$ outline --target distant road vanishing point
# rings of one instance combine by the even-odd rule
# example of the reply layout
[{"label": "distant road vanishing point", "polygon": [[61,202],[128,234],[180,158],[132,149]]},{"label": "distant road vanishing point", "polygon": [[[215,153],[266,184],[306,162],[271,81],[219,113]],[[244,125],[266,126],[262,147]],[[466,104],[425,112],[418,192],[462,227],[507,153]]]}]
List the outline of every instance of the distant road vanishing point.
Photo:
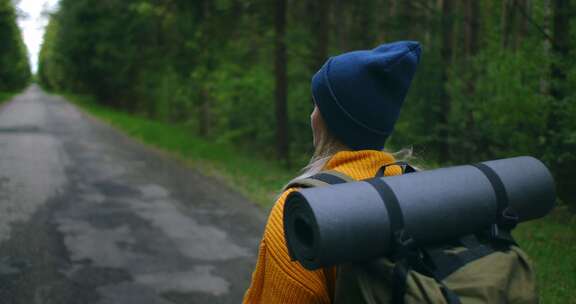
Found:
[{"label": "distant road vanishing point", "polygon": [[246,199],[213,179],[205,177],[177,161],[142,145],[103,123],[84,114],[61,97],[46,94],[37,86],[33,85],[20,95],[0,107],[0,303],[109,304],[240,303],[249,282],[256,258],[256,251],[265,220],[263,212]]}]

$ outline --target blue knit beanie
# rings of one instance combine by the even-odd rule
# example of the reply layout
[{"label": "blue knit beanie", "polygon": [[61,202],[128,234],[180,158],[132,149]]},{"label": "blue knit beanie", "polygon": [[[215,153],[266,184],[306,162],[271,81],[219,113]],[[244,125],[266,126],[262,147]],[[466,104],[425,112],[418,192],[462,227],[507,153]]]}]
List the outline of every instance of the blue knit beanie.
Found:
[{"label": "blue knit beanie", "polygon": [[381,151],[387,138],[392,132],[420,58],[421,48],[419,43],[414,41],[400,41],[387,44],[383,44],[372,50],[363,50],[346,53],[330,58],[312,78],[312,92],[314,101],[319,108],[323,118],[329,130],[340,140],[349,147],[355,150],[371,149]]}]

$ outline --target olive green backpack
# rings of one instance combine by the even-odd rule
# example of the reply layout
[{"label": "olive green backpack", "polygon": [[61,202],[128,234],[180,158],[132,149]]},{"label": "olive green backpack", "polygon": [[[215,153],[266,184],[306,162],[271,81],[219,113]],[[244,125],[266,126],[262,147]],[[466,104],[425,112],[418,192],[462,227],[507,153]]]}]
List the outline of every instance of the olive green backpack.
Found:
[{"label": "olive green backpack", "polygon": [[[466,236],[448,243],[429,246],[420,246],[402,233],[397,234],[394,255],[368,262],[338,266],[334,298],[334,304],[427,303],[465,304],[486,303],[538,303],[534,272],[529,258],[518,246],[509,232],[516,226],[517,218],[512,214],[507,214],[501,222],[492,226],[488,231]],[[316,187],[355,181],[351,178],[337,171],[325,171],[311,177],[293,182],[293,186],[302,187]],[[401,165],[404,174],[416,171],[406,163],[399,162],[390,165]],[[377,177],[383,176],[386,166],[379,170]]]}]

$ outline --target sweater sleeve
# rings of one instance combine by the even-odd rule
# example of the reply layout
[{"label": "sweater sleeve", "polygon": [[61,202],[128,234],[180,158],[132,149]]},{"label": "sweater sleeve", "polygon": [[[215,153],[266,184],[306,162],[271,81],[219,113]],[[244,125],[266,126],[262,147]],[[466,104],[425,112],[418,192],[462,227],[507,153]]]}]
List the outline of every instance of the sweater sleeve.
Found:
[{"label": "sweater sleeve", "polygon": [[298,262],[290,260],[284,237],[283,222],[283,209],[285,200],[288,194],[295,190],[289,190],[282,194],[272,209],[266,227],[263,238],[260,245],[257,264],[252,276],[252,282],[244,297],[244,303],[300,303],[304,304],[311,303],[316,303],[320,304],[331,303],[333,284],[335,277],[335,272],[333,268],[310,271],[303,268]]}]

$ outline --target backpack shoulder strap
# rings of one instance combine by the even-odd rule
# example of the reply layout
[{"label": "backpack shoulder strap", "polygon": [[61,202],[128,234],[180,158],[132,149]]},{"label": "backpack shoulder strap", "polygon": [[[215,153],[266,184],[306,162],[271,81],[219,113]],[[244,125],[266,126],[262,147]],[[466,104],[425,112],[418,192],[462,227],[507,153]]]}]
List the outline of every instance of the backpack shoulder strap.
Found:
[{"label": "backpack shoulder strap", "polygon": [[307,188],[318,187],[356,181],[356,180],[343,173],[333,170],[326,170],[328,171],[323,171],[307,178],[299,179],[294,181],[290,183],[288,187],[296,187]]},{"label": "backpack shoulder strap", "polygon": [[459,239],[458,242],[463,248],[463,250],[456,252],[452,252],[446,251],[446,248],[439,247],[433,248],[434,247],[423,248],[423,251],[432,264],[432,276],[438,281],[442,281],[451,274],[471,262],[472,262],[497,251],[490,243],[486,244],[479,241],[477,235],[468,235]]},{"label": "backpack shoulder strap", "polygon": [[402,174],[417,172],[417,170],[406,162],[402,161],[397,161],[399,162],[390,163],[383,166],[379,169],[375,176],[376,177],[381,177],[385,176],[385,172],[388,167],[393,166],[398,166],[401,168]]},{"label": "backpack shoulder strap", "polygon": [[[345,174],[335,170],[326,170],[309,177],[296,180],[289,184],[287,188],[294,187],[307,188],[318,187],[356,181],[356,180],[349,176]],[[402,171],[402,174],[416,172],[416,170],[406,162],[399,161],[399,162],[392,163],[385,165],[379,169],[375,177],[382,177],[387,167],[396,165],[401,167]]]}]

